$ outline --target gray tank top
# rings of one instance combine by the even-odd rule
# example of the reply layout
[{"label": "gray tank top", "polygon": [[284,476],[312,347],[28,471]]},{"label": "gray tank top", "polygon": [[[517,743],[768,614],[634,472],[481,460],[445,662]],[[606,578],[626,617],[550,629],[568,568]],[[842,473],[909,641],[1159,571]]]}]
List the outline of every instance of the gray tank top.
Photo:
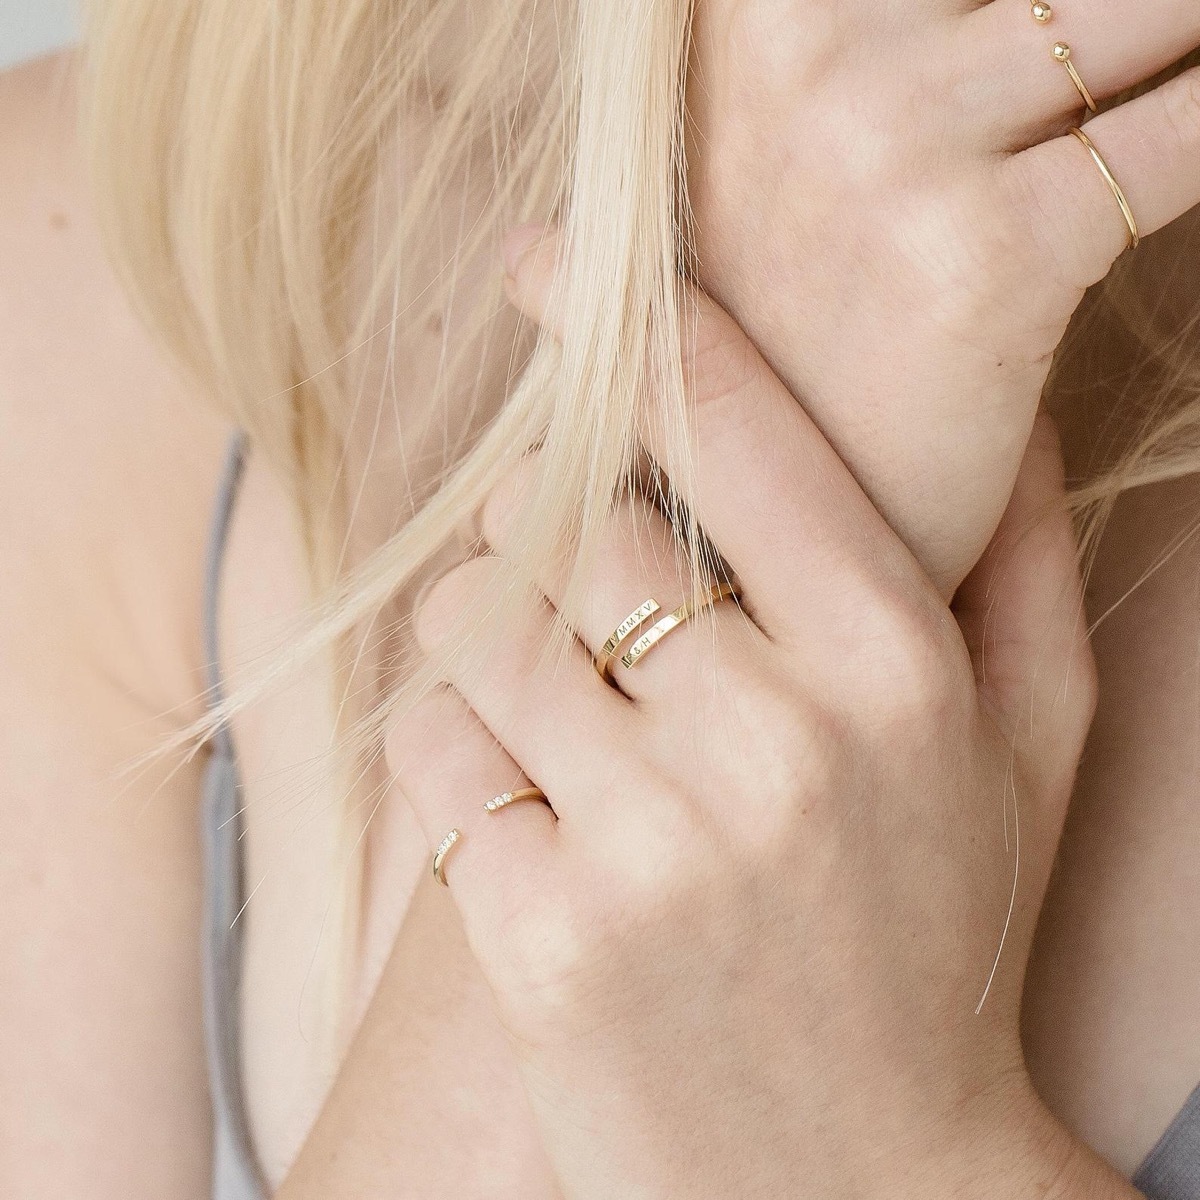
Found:
[{"label": "gray tank top", "polygon": [[[230,732],[223,727],[214,737],[204,782],[203,813],[205,889],[205,914],[202,945],[205,1028],[213,1117],[213,1200],[266,1200],[269,1191],[254,1151],[245,1112],[238,1038],[241,923],[235,921],[244,897],[240,840],[243,827],[236,760]],[[1133,1176],[1133,1184],[1151,1200],[1200,1200],[1200,1085]],[[217,600],[220,572],[230,519],[246,452],[245,435],[235,433],[228,448],[211,526],[203,606],[204,642],[210,695],[215,702],[221,695],[217,625]]]}]

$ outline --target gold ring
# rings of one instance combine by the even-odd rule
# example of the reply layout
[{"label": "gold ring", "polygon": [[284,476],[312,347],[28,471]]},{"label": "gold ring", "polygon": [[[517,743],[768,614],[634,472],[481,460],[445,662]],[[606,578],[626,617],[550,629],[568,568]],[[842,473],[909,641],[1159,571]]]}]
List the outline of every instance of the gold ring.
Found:
[{"label": "gold ring", "polygon": [[1098,110],[1096,103],[1089,90],[1084,83],[1071,58],[1071,48],[1066,42],[1057,42],[1053,47],[1052,52],[1055,58],[1064,65],[1090,112],[1095,114]]},{"label": "gold ring", "polygon": [[629,651],[620,659],[625,668],[632,668],[646,653],[671,632],[703,608],[709,607],[719,601],[736,594],[734,586],[726,582],[710,585],[707,595],[697,600],[689,600],[661,619],[631,645]]},{"label": "gold ring", "polygon": [[544,801],[548,803],[548,799],[545,794],[539,787],[529,787],[503,793],[485,802],[484,810],[492,814],[514,803],[529,800]]},{"label": "gold ring", "polygon": [[652,615],[660,610],[660,605],[652,598],[644,602],[620,623],[593,658],[593,666],[606,683],[611,683],[611,670],[621,644]]},{"label": "gold ring", "polygon": [[1134,249],[1140,244],[1140,233],[1135,216],[1124,192],[1105,160],[1089,136],[1077,127],[1073,127],[1068,131],[1085,146],[1108,184],[1121,209],[1129,230],[1129,248]]},{"label": "gold ring", "polygon": [[433,856],[433,874],[438,883],[444,886],[449,886],[444,871],[444,862],[449,851],[462,837],[460,829],[454,828],[443,839],[436,849]]}]

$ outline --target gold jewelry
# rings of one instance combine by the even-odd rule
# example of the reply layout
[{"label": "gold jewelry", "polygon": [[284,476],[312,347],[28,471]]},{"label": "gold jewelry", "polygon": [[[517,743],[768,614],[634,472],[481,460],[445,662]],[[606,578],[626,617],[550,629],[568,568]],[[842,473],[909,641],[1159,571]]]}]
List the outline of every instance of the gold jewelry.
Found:
[{"label": "gold jewelry", "polygon": [[539,787],[529,787],[503,793],[487,801],[484,805],[485,812],[493,813],[514,803],[527,800],[548,801],[544,792]]},{"label": "gold jewelry", "polygon": [[1085,146],[1113,193],[1119,205],[1128,227],[1130,237],[1129,249],[1135,249],[1140,243],[1140,234],[1135,216],[1124,192],[1105,160],[1089,136],[1077,127],[1073,127],[1068,131]]},{"label": "gold jewelry", "polygon": [[443,839],[434,852],[432,863],[434,877],[441,886],[449,886],[444,871],[444,862],[449,851],[462,837],[460,829],[454,828]]},{"label": "gold jewelry", "polygon": [[1050,5],[1046,3],[1034,2],[1031,6],[1032,17],[1039,23],[1043,24],[1047,23],[1051,20],[1053,13]]},{"label": "gold jewelry", "polygon": [[611,683],[611,671],[619,646],[652,615],[660,610],[660,605],[652,598],[644,602],[620,623],[593,659],[593,666],[606,683]]},{"label": "gold jewelry", "polygon": [[620,662],[627,668],[631,668],[654,646],[672,631],[686,621],[699,610],[710,606],[721,600],[736,594],[736,589],[729,583],[723,582],[711,585],[706,596],[697,600],[689,600],[660,620],[644,634],[637,638]]},{"label": "gold jewelry", "polygon": [[1095,101],[1079,74],[1071,59],[1071,48],[1066,42],[1057,42],[1052,49],[1053,56],[1065,66],[1073,82],[1091,113],[1096,113],[1098,109]]}]

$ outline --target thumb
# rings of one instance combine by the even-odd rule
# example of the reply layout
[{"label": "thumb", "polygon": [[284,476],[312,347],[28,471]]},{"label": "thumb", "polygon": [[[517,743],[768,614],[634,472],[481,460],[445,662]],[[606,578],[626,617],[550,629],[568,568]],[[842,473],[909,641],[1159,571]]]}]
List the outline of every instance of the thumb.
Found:
[{"label": "thumb", "polygon": [[1088,639],[1077,544],[1067,503],[1062,455],[1057,430],[1044,410],[1038,414],[1008,507],[986,553],[958,590],[953,606],[975,666],[981,697],[1014,740],[1015,747],[1048,785],[1063,784],[1067,794],[1094,714],[1097,686],[1095,664]]}]

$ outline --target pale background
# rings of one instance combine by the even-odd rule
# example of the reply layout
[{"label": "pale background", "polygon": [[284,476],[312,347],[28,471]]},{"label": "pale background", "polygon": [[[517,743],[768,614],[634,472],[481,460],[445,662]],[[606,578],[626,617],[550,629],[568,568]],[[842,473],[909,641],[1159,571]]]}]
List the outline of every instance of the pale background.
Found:
[{"label": "pale background", "polygon": [[[59,47],[73,40],[75,36],[76,25],[74,0],[0,0],[0,70]],[[161,0],[167,4],[173,0]]]}]

